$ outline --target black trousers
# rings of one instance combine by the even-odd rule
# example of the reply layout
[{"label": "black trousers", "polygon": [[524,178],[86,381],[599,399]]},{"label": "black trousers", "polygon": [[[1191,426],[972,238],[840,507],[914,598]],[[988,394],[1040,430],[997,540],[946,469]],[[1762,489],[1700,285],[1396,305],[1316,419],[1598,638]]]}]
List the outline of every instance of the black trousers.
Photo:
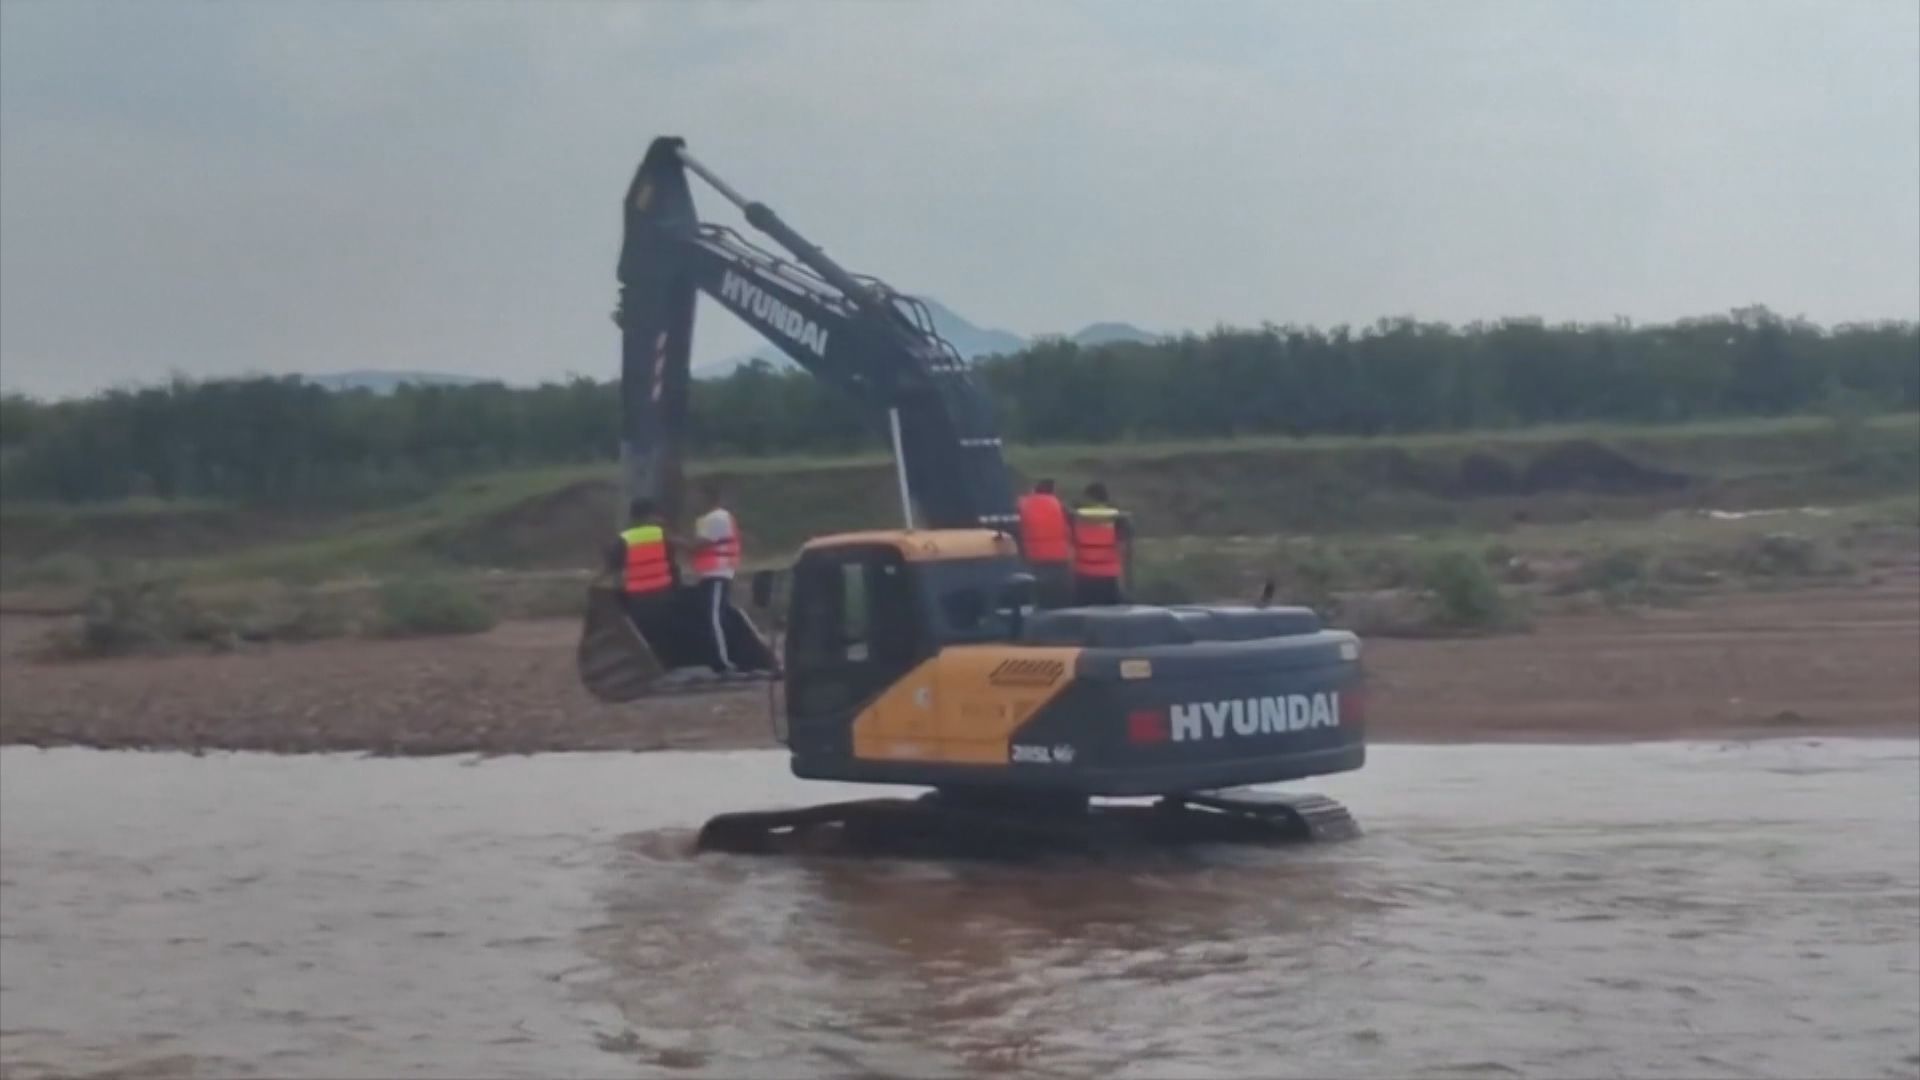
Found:
[{"label": "black trousers", "polygon": [[650,648],[665,662],[664,650],[670,646],[674,609],[672,594],[668,589],[652,593],[623,595],[624,606],[634,626],[647,641]]},{"label": "black trousers", "polygon": [[1077,606],[1108,605],[1119,605],[1124,603],[1118,577],[1075,576],[1074,585],[1074,601]]},{"label": "black trousers", "polygon": [[707,577],[700,581],[700,633],[705,643],[709,666],[716,672],[723,673],[738,669],[728,651],[725,630],[725,615],[730,602],[731,578]]},{"label": "black trousers", "polygon": [[1035,578],[1035,606],[1041,609],[1055,609],[1072,605],[1074,593],[1073,576],[1070,564],[1065,562],[1050,563],[1034,563],[1029,567]]}]

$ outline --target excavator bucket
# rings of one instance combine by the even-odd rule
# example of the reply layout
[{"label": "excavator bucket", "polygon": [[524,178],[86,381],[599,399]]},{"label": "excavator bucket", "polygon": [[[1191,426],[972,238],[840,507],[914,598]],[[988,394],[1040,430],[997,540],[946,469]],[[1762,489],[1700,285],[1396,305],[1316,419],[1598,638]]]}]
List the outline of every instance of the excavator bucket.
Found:
[{"label": "excavator bucket", "polygon": [[627,702],[647,695],[650,687],[665,671],[654,652],[628,616],[618,588],[603,582],[596,582],[590,587],[586,615],[577,652],[577,665],[582,682],[596,698],[609,703]]},{"label": "excavator bucket", "polygon": [[669,626],[654,631],[661,640],[650,640],[630,619],[618,584],[609,576],[590,585],[586,615],[577,651],[577,668],[583,685],[599,700],[615,705],[644,698],[732,689],[773,678],[778,670],[771,647],[743,611],[729,605],[721,616],[730,659],[740,669],[737,674],[722,675],[712,672],[703,644],[711,616],[700,608],[697,589],[678,590]]}]

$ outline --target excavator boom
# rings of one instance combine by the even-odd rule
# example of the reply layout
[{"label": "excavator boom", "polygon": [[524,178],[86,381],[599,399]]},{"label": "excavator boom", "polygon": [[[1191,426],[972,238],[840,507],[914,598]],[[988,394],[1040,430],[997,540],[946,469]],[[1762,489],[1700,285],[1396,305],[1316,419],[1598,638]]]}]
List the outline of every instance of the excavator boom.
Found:
[{"label": "excavator boom", "polygon": [[[924,305],[879,281],[846,271],[763,204],[748,200],[688,154],[681,138],[667,136],[653,141],[627,192],[617,320],[622,330],[622,455],[627,496],[653,498],[672,517],[683,508],[682,474],[696,293],[702,292],[756,330],[807,372],[893,417],[904,481],[927,526],[936,528],[1011,527],[1016,521],[1013,490],[989,401],[971,379],[964,360],[935,330]],[[758,247],[731,229],[699,220],[688,176],[696,175],[741,210],[750,226],[772,238],[790,257]]]},{"label": "excavator boom", "polygon": [[[683,458],[687,435],[691,348],[697,297],[702,292],[756,330],[806,371],[888,417],[910,525],[916,515],[930,528],[988,528],[1011,531],[1018,522],[1010,479],[988,400],[970,379],[965,362],[935,330],[924,303],[840,266],[767,207],[744,197],[690,155],[677,136],[654,139],[626,192],[616,320],[622,331],[621,448],[624,500],[647,497],[672,521],[685,521]],[[617,582],[608,578],[592,587],[577,658],[582,682],[600,699],[611,702],[724,686],[735,680],[705,678],[699,641],[716,619],[745,678],[766,678],[778,664],[750,618],[738,609],[703,614],[693,608],[694,595],[674,595],[675,614],[644,634],[628,617]],[[771,238],[787,255],[756,246],[731,228],[700,221],[688,178],[699,177],[742,211],[749,225]]]}]

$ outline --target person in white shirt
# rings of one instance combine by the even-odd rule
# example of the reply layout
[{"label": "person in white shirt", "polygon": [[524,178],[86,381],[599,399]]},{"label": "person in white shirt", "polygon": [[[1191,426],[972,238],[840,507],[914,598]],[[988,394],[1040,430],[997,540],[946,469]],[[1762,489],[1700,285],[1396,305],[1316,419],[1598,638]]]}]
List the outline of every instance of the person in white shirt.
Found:
[{"label": "person in white shirt", "polygon": [[741,550],[737,525],[733,516],[722,504],[722,488],[717,480],[708,480],[702,488],[708,510],[696,520],[692,548],[694,571],[699,580],[701,609],[710,635],[710,663],[716,673],[730,673],[738,670],[728,652],[723,619],[730,600],[731,583],[740,564]]}]

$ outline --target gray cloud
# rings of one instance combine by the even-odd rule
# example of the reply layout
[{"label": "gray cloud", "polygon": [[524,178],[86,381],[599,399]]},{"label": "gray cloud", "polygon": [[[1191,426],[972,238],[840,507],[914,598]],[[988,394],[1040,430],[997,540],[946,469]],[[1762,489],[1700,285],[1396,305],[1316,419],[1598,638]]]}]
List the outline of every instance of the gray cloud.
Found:
[{"label": "gray cloud", "polygon": [[[1662,318],[1760,301],[1821,320],[1920,315],[1920,14],[1910,2],[1475,3],[966,3],[188,4],[11,0],[0,8],[0,383],[58,393],[166,375],[406,366],[525,380],[615,370],[612,294],[620,193],[651,136],[683,133],[705,160],[857,268],[940,298],[978,322],[1035,333],[1113,317],[1167,329],[1274,320],[1367,322],[1390,313],[1459,320],[1529,313],[1555,318]],[[709,308],[698,330],[698,355],[725,356],[756,341]]]}]

